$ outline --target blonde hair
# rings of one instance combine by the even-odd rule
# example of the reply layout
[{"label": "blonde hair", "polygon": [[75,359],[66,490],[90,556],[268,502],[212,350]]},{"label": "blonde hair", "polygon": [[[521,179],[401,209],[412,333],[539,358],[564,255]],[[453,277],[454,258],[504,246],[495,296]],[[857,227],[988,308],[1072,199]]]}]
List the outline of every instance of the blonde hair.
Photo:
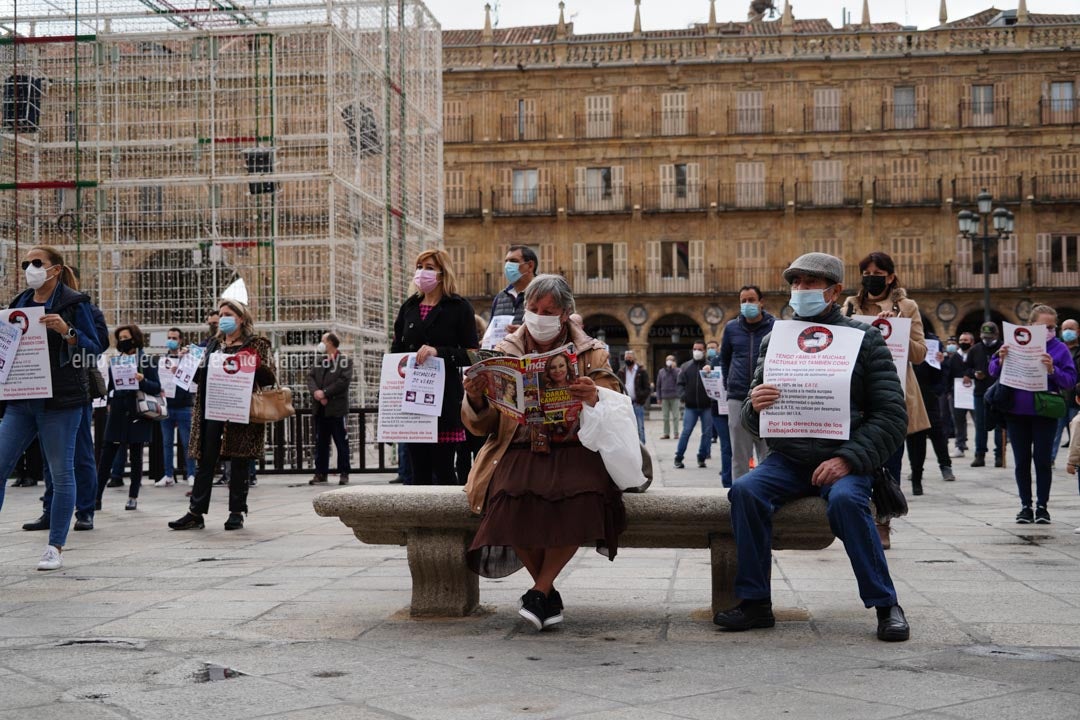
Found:
[{"label": "blonde hair", "polygon": [[60,279],[63,284],[74,290],[79,290],[79,283],[72,269],[64,264],[64,259],[58,250],[51,246],[37,245],[30,250],[39,250],[47,255],[51,264],[61,266],[61,272]]},{"label": "blonde hair", "polygon": [[[248,308],[235,300],[224,299],[219,302],[218,309],[222,307],[228,307],[240,318],[239,329],[241,337],[245,340],[255,335],[253,318]],[[217,336],[224,341],[225,334],[219,329]]]},{"label": "blonde hair", "polygon": [[443,293],[449,295],[457,295],[456,282],[456,277],[453,270],[448,253],[441,249],[430,249],[419,254],[416,259],[415,265],[419,265],[431,258],[441,269],[441,274],[440,281]]},{"label": "blonde hair", "polygon": [[1045,304],[1036,304],[1031,309],[1028,316],[1028,323],[1032,322],[1034,318],[1040,315],[1049,315],[1053,317],[1056,325],[1058,318],[1057,310]]},{"label": "blonde hair", "polygon": [[479,315],[474,315],[474,319],[477,333],[477,336],[482,338],[486,331],[488,326],[488,322],[484,318]]}]

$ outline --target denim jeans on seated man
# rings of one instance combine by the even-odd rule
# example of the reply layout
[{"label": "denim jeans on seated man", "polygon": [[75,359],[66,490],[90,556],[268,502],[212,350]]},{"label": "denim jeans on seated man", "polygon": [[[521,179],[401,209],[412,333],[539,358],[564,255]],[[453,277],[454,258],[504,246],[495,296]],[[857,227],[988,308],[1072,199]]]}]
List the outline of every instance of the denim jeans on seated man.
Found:
[{"label": "denim jeans on seated man", "polygon": [[735,595],[744,600],[763,600],[771,597],[770,576],[771,567],[772,519],[776,508],[796,498],[818,495],[826,500],[830,529],[843,544],[857,579],[860,597],[867,608],[897,605],[897,596],[888,569],[886,560],[870,509],[871,476],[847,474],[831,485],[816,487],[810,483],[815,466],[799,464],[774,451],[757,467],[734,482],[730,494],[732,522],[737,549],[738,567],[735,580]]},{"label": "denim jeans on seated man", "polygon": [[683,427],[677,446],[675,457],[675,462],[681,462],[685,454],[690,437],[696,424],[700,422],[701,428],[701,437],[697,454],[697,460],[702,463],[710,454],[713,429],[711,408],[684,408]]},{"label": "denim jeans on seated man", "polygon": [[645,442],[645,430],[644,426],[645,414],[645,407],[637,403],[633,403],[633,408],[636,419],[639,438],[639,440],[643,445]]},{"label": "denim jeans on seated man", "polygon": [[[83,414],[81,407],[45,410],[45,400],[22,400],[9,402],[0,425],[0,478],[8,478],[20,457],[35,437],[39,438],[44,463],[49,467],[53,480],[53,494],[50,512],[50,525],[49,544],[58,547],[65,546],[75,504],[75,484],[74,463],[77,433]],[[0,507],[2,507],[6,483],[0,483]]]}]

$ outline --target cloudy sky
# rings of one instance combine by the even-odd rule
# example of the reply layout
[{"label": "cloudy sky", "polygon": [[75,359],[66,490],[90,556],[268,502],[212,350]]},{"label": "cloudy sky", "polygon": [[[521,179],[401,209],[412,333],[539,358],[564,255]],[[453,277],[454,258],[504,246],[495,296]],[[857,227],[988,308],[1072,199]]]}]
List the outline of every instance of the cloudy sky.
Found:
[{"label": "cloudy sky", "polygon": [[[446,29],[482,27],[485,1],[499,6],[498,21],[500,27],[555,23],[558,16],[558,0],[424,0]],[[573,17],[576,33],[590,33],[628,31],[633,27],[633,0],[565,0],[567,21]],[[641,7],[643,29],[672,29],[707,20],[709,0],[642,0]],[[891,21],[923,28],[937,26],[940,0],[870,0],[871,19],[875,22]],[[854,22],[859,22],[863,0],[793,0],[792,7],[796,18],[826,18],[836,26],[841,24],[842,12],[846,8]],[[949,19],[955,20],[991,7],[1010,9],[1017,7],[1018,0],[947,0]],[[1080,13],[1080,0],[1028,0],[1028,12],[1049,13]],[[718,21],[745,20],[750,0],[717,0]],[[784,0],[776,0],[776,5],[782,9]]]}]

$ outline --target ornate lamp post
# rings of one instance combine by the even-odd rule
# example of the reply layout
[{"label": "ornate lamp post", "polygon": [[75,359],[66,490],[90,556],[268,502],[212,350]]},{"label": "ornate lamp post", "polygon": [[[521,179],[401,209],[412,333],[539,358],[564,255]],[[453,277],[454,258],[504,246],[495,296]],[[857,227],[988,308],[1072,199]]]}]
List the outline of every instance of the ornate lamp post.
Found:
[{"label": "ornate lamp post", "polygon": [[[992,322],[991,313],[989,269],[989,246],[992,241],[997,241],[1011,234],[1014,228],[1014,214],[1005,208],[992,209],[993,197],[984,187],[977,197],[977,211],[962,210],[958,214],[959,231],[966,240],[978,240],[981,244],[982,261],[984,322]],[[995,234],[990,236],[989,225],[992,218]],[[983,233],[979,234],[979,222],[981,216]]]}]

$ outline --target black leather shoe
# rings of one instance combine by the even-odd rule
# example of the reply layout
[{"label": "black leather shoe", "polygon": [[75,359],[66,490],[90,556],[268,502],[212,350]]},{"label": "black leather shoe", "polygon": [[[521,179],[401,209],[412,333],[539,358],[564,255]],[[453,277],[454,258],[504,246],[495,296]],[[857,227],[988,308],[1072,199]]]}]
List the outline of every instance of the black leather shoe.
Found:
[{"label": "black leather shoe", "polygon": [[123,487],[124,486],[124,482],[122,478],[117,478],[113,477],[108,481],[107,486],[108,488]]},{"label": "black leather shoe", "polygon": [[732,609],[718,612],[714,615],[713,623],[727,631],[743,631],[756,628],[772,628],[775,624],[775,618],[772,612],[771,602],[755,603],[744,601]]},{"label": "black leather shoe", "polygon": [[242,513],[231,513],[224,524],[224,530],[233,530],[242,529],[244,526],[244,519]]},{"label": "black leather shoe", "polygon": [[85,515],[81,517],[77,515],[73,528],[76,531],[89,531],[94,529],[93,519],[93,515]]},{"label": "black leather shoe", "polygon": [[31,531],[50,530],[50,515],[43,513],[37,520],[23,524],[22,529],[26,531]]},{"label": "black leather shoe", "polygon": [[172,529],[177,530],[202,529],[205,527],[203,517],[189,512],[176,521],[170,521],[167,525]]},{"label": "black leather shoe", "polygon": [[339,485],[348,485],[350,481],[348,474],[341,474],[339,478]]},{"label": "black leather shoe", "polygon": [[887,642],[896,642],[909,640],[910,629],[902,609],[898,604],[890,607],[880,607],[876,608],[878,618],[877,635],[878,639]]},{"label": "black leather shoe", "polygon": [[973,467],[985,467],[985,454],[976,454],[973,461],[970,466]]},{"label": "black leather shoe", "polygon": [[308,485],[319,485],[327,483],[327,476],[323,474],[315,474],[311,480],[310,479]]}]

